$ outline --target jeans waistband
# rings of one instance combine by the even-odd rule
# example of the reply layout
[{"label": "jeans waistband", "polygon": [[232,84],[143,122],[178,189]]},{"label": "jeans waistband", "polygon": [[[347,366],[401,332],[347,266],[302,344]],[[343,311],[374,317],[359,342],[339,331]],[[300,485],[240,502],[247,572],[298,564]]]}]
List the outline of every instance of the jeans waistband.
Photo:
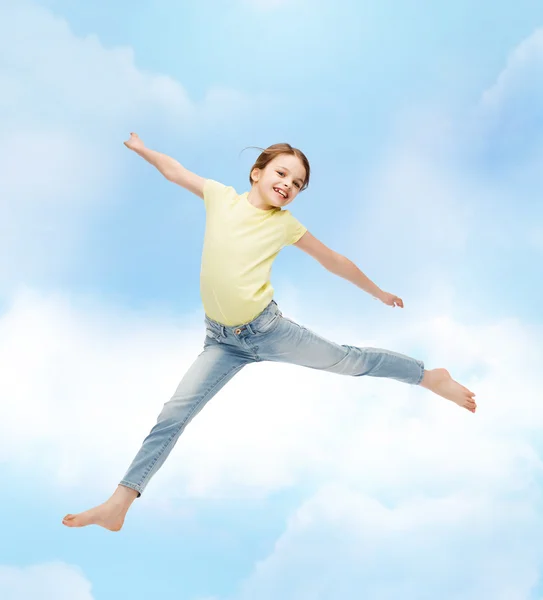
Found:
[{"label": "jeans waistband", "polygon": [[258,329],[258,326],[280,311],[276,302],[273,299],[266,307],[265,309],[249,322],[233,326],[227,326],[211,319],[206,314],[205,321],[208,327],[224,336],[229,332],[236,333],[237,331],[247,329],[250,333],[254,333],[253,328]]}]

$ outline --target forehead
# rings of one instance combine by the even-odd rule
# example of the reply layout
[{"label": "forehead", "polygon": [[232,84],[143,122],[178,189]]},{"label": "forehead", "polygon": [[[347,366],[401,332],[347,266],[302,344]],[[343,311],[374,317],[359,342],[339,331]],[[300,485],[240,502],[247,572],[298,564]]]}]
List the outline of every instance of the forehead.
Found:
[{"label": "forehead", "polygon": [[301,160],[297,157],[293,155],[287,154],[281,154],[273,159],[269,164],[270,167],[282,166],[288,169],[295,178],[305,179],[306,173],[305,169]]}]

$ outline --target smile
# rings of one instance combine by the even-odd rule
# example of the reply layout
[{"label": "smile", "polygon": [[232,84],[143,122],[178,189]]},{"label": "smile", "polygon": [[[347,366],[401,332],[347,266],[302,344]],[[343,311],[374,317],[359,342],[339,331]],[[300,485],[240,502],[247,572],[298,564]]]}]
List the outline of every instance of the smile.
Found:
[{"label": "smile", "polygon": [[284,198],[286,199],[288,196],[288,194],[279,188],[273,188],[275,192],[279,194]]}]

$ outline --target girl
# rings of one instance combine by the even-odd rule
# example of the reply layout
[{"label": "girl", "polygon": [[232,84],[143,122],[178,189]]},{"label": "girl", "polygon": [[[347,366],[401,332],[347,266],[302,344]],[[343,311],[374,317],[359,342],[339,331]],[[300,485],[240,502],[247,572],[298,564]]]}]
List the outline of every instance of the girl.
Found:
[{"label": "girl", "polygon": [[276,144],[263,151],[250,171],[250,191],[240,195],[232,188],[194,174],[170,157],[148,149],[135,133],[124,144],[151,163],[167,178],[203,199],[206,210],[206,226],[201,269],[201,295],[205,311],[206,335],[203,350],[183,378],[171,400],[167,402],[115,492],[104,504],[82,513],[64,517],[63,524],[72,528],[95,524],[113,531],[120,531],[129,508],[164,462],[188,423],[221,388],[248,363],[264,361],[279,361],[351,376],[387,377],[413,385],[420,385],[474,413],[476,409],[473,393],[452,379],[445,369],[425,370],[423,362],[391,351],[335,344],[284,317],[273,298],[270,274],[273,261],[283,247],[293,244],[313,257],[329,271],[348,280],[387,305],[404,307],[399,297],[383,291],[363,274],[350,260],[328,248],[310,233],[285,208],[309,185],[310,165],[303,153],[287,144]]}]

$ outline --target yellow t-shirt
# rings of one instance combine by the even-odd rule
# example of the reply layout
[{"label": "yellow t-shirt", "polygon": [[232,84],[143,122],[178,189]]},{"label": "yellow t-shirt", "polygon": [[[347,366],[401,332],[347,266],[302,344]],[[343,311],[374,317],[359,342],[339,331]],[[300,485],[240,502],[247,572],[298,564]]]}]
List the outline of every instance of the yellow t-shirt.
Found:
[{"label": "yellow t-shirt", "polygon": [[202,257],[200,287],[202,300],[205,312],[208,317],[227,326],[241,325],[249,322],[262,312],[272,299],[274,291],[270,281],[272,263],[281,249],[298,241],[307,230],[288,210],[276,209],[264,210],[254,207],[248,200],[248,192],[240,195],[232,188],[208,179],[204,186],[204,201],[206,209],[206,226]]}]

